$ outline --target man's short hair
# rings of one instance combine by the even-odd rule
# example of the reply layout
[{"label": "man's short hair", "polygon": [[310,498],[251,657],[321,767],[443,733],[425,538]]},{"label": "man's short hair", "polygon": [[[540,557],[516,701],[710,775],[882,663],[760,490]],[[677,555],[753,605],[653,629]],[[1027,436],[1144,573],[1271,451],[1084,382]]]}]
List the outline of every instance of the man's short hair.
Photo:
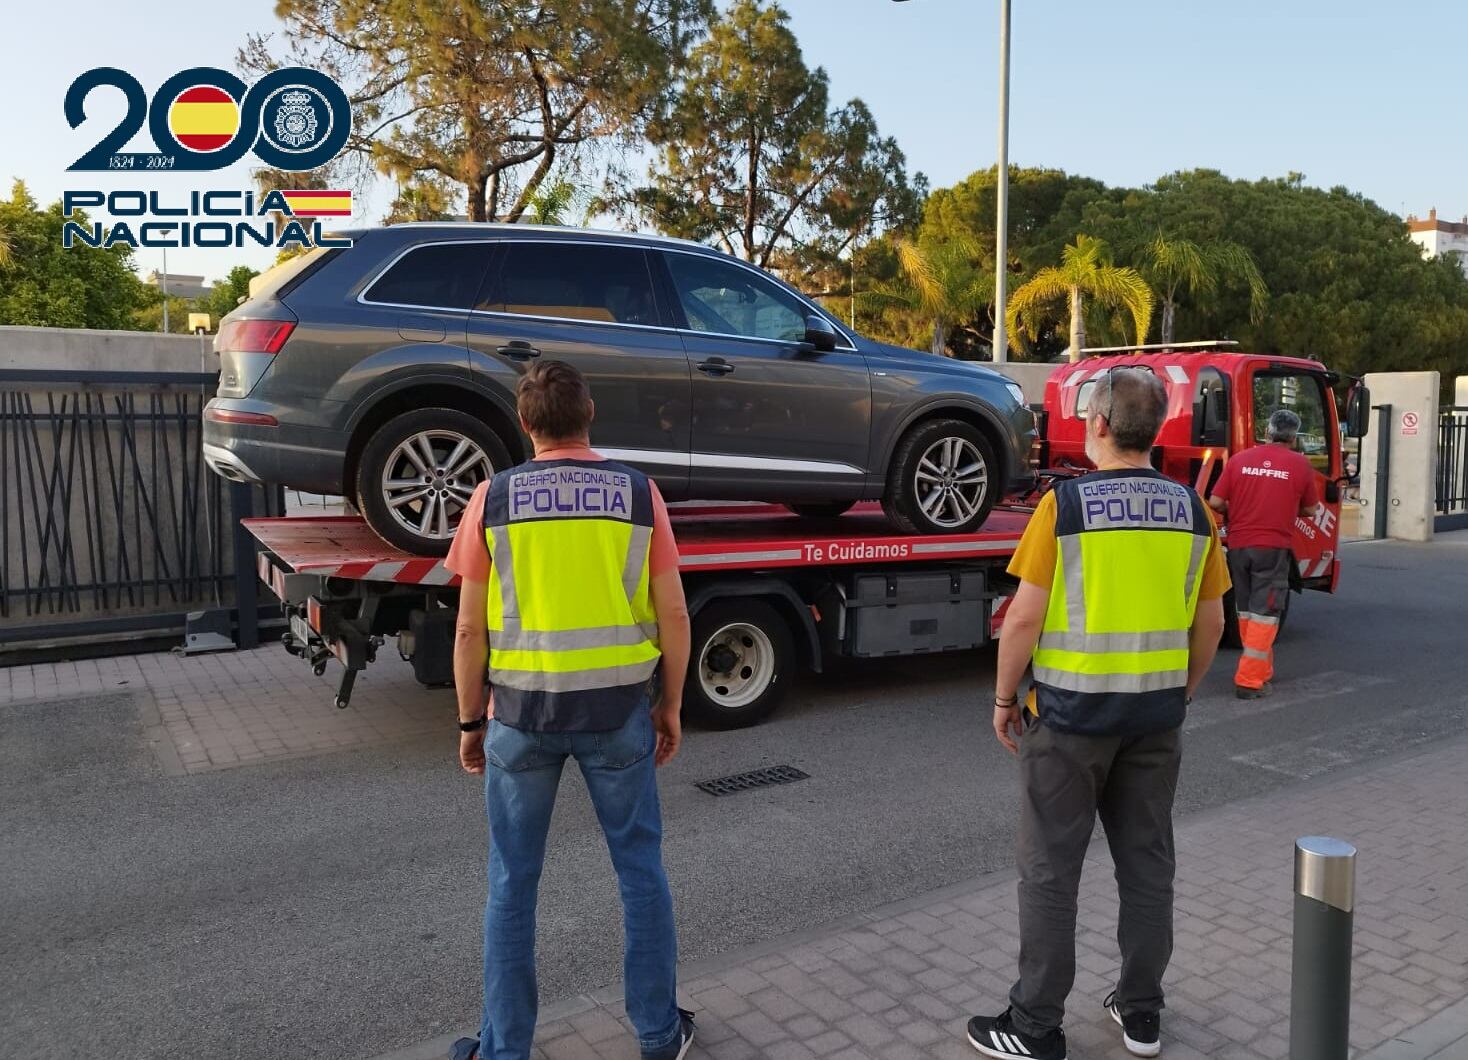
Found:
[{"label": "man's short hair", "polygon": [[1146,452],[1152,447],[1166,416],[1168,401],[1167,390],[1152,371],[1137,368],[1115,367],[1097,380],[1090,399],[1090,413],[1106,419],[1118,448],[1132,452]]},{"label": "man's short hair", "polygon": [[1301,419],[1297,414],[1287,409],[1279,409],[1272,414],[1268,422],[1268,436],[1271,442],[1292,442],[1298,434],[1301,424]]},{"label": "man's short hair", "polygon": [[587,434],[592,420],[593,408],[589,386],[583,374],[573,366],[563,361],[550,360],[537,362],[529,368],[517,385],[517,411],[531,434],[553,440],[577,438]]}]

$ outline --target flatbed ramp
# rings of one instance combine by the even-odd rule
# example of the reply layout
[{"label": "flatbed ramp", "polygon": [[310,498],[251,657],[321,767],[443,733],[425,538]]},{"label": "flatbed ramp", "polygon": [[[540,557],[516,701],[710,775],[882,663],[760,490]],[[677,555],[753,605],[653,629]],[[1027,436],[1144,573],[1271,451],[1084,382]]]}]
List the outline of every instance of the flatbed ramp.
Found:
[{"label": "flatbed ramp", "polygon": [[[774,505],[692,505],[670,507],[692,623],[693,663],[685,689],[685,711],[711,727],[726,728],[755,723],[772,711],[790,684],[789,673],[801,663],[819,672],[825,655],[888,656],[978,647],[995,637],[1011,590],[1002,569],[1017,547],[1031,512],[1021,507],[998,508],[977,534],[912,536],[894,527],[876,504],[859,505],[844,515],[823,519],[800,516]],[[399,655],[411,662],[418,681],[431,686],[451,682],[458,579],[439,558],[410,555],[382,541],[359,515],[247,519],[243,523],[264,548],[258,555],[258,575],[281,600],[290,626],[281,643],[321,674],[333,658],[345,668],[335,704],[348,706],[356,674],[372,662],[386,637],[396,636]]]},{"label": "flatbed ramp", "polygon": [[[1003,557],[1014,552],[1029,518],[1028,510],[996,510],[978,533],[957,535],[906,535],[892,525],[876,504],[859,506],[843,516],[824,520],[805,519],[776,506],[673,509],[673,523],[683,571],[736,570]],[[345,579],[429,586],[453,586],[458,580],[439,559],[414,556],[383,542],[359,516],[248,518],[243,525],[290,572]],[[269,582],[267,561],[262,558],[261,576]]]}]

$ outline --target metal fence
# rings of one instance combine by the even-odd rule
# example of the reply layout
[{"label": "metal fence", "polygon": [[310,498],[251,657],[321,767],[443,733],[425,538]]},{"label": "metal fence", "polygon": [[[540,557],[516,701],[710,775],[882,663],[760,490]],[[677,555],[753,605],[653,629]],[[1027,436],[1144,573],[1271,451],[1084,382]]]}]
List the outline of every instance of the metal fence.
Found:
[{"label": "metal fence", "polygon": [[1436,483],[1436,508],[1439,513],[1450,514],[1468,511],[1468,406],[1452,406],[1441,409],[1438,442],[1439,454]]},{"label": "metal fence", "polygon": [[[234,598],[239,515],[279,513],[279,491],[233,486],[208,471],[201,458],[201,410],[217,384],[216,374],[0,370],[0,648],[65,637],[182,631],[187,611],[232,607]],[[253,634],[255,617],[252,599],[247,621]],[[241,573],[254,580],[253,567]]]}]

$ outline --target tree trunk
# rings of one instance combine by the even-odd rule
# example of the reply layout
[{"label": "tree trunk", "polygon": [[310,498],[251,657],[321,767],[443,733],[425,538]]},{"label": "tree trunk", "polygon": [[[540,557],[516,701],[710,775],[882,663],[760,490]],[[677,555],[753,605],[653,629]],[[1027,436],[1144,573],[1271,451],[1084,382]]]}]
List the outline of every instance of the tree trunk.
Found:
[{"label": "tree trunk", "polygon": [[471,222],[483,222],[487,220],[486,211],[486,177],[482,175],[477,175],[468,182],[467,189],[466,202],[468,217]]},{"label": "tree trunk", "polygon": [[1084,355],[1083,351],[1085,343],[1085,327],[1083,313],[1083,300],[1080,286],[1072,286],[1070,293],[1070,359],[1073,363],[1083,359]]},{"label": "tree trunk", "polygon": [[1165,345],[1171,344],[1174,338],[1175,304],[1171,299],[1164,299],[1160,327],[1160,341]]},{"label": "tree trunk", "polygon": [[744,254],[745,259],[752,262],[756,259],[755,237],[757,217],[760,139],[756,136],[751,136],[748,146],[749,153],[747,175],[747,189],[743,236],[745,245]]},{"label": "tree trunk", "polygon": [[933,323],[933,332],[930,352],[940,356],[946,355],[947,322],[941,317],[935,317]]}]

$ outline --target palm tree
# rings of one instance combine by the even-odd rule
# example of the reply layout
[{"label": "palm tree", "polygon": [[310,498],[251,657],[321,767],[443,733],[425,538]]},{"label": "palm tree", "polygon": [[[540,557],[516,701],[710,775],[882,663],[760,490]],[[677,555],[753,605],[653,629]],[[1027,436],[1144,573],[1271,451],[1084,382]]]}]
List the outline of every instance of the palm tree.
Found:
[{"label": "palm tree", "polygon": [[574,206],[579,194],[578,188],[572,182],[563,179],[542,186],[530,197],[526,214],[522,219],[531,223],[541,225],[561,225],[566,223],[566,212]]},{"label": "palm tree", "polygon": [[926,246],[901,238],[895,246],[902,276],[895,281],[881,284],[860,296],[859,301],[872,306],[899,305],[921,315],[932,325],[931,352],[944,356],[950,328],[955,324],[979,315],[987,307],[994,280],[975,264],[979,257],[977,246],[970,240],[962,239]]},{"label": "palm tree", "polygon": [[1150,323],[1154,301],[1151,289],[1136,270],[1111,264],[1104,241],[1083,234],[1063,249],[1061,266],[1043,268],[1013,292],[1005,310],[1012,348],[1021,352],[1021,335],[1036,340],[1046,310],[1063,301],[1069,301],[1070,361],[1082,359],[1085,340],[1084,300],[1088,295],[1103,307],[1125,311],[1133,320],[1138,344],[1144,342]]},{"label": "palm tree", "polygon": [[1248,286],[1250,298],[1250,319],[1257,324],[1268,305],[1269,291],[1250,252],[1239,244],[1223,241],[1200,244],[1184,239],[1169,239],[1159,234],[1145,249],[1140,271],[1156,291],[1162,306],[1160,337],[1163,344],[1174,341],[1174,325],[1178,294],[1184,290],[1190,295],[1213,293],[1224,280],[1237,279]]}]

